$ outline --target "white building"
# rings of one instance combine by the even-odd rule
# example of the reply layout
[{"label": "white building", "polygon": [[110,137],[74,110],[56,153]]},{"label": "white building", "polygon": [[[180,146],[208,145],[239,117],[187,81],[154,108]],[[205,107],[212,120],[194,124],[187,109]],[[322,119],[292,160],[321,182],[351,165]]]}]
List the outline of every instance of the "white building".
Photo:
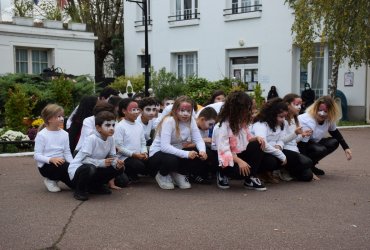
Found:
[{"label": "white building", "polygon": [[[249,88],[253,86],[254,82],[260,82],[266,96],[271,86],[276,85],[280,97],[291,92],[300,93],[305,82],[310,82],[317,96],[328,94],[328,86],[330,82],[331,66],[331,58],[327,47],[321,47],[317,44],[317,55],[315,60],[307,65],[300,65],[299,58],[299,50],[293,44],[291,29],[294,17],[284,0],[269,1],[265,0],[148,0],[150,6],[149,11],[150,16],[149,35],[149,52],[151,59],[151,65],[157,70],[163,67],[175,73],[180,77],[189,76],[195,74],[209,80],[217,80],[227,77],[237,77],[248,83]],[[369,67],[362,67],[356,70],[343,65],[339,71],[338,89],[344,93],[348,102],[350,119],[369,120],[370,80],[368,76]],[[133,75],[143,73],[144,37],[144,31],[142,11],[135,3],[125,2],[125,19],[124,26],[126,75]],[[353,76],[353,86],[345,86],[344,81],[345,72],[349,76]],[[350,85],[348,80],[345,85]]]},{"label": "white building", "polygon": [[66,74],[95,76],[94,42],[97,39],[93,33],[83,31],[69,30],[61,28],[57,29],[53,28],[45,28],[42,23],[34,23],[30,26],[16,25],[11,22],[12,13],[8,13],[11,9],[10,1],[0,1],[0,53],[1,57],[0,64],[0,75],[8,73],[28,73],[39,74],[46,68],[50,68],[51,66],[58,67]]}]

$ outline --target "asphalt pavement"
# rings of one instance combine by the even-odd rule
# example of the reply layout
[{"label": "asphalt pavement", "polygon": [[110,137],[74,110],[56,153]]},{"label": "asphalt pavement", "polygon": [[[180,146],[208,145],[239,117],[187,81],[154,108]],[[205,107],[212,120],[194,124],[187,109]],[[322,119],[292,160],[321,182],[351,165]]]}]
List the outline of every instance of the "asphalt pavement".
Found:
[{"label": "asphalt pavement", "polygon": [[138,183],[119,191],[113,191],[113,195],[91,195],[88,201],[82,202],[74,199],[71,190],[62,185],[64,191],[57,193],[50,193],[46,189],[32,157],[0,157],[0,249],[202,249],[370,249],[370,128],[341,130],[353,152],[353,161],[347,161],[341,147],[320,162],[319,167],[327,171],[320,181],[304,183],[294,181],[268,185],[268,190],[264,192],[253,191],[244,189],[241,181],[231,180],[231,189],[221,190],[215,185],[194,185],[188,190],[161,190],[154,180],[145,177]]}]

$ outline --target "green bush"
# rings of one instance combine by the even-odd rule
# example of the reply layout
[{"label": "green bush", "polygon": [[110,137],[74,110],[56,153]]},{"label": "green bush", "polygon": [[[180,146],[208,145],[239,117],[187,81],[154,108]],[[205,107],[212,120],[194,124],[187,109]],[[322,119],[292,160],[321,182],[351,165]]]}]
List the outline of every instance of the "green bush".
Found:
[{"label": "green bush", "polygon": [[165,98],[175,98],[178,96],[184,95],[184,85],[182,81],[178,80],[175,74],[171,72],[166,72],[166,68],[161,68],[157,73],[152,67],[151,72],[151,78],[150,85],[153,90],[154,95],[161,101]]},{"label": "green bush", "polygon": [[133,92],[143,92],[144,90],[145,80],[143,75],[139,75],[135,76],[121,76],[117,77],[115,81],[111,84],[109,86],[121,92],[122,94],[126,92],[127,81],[130,80],[131,83],[133,87]]},{"label": "green bush", "polygon": [[26,132],[27,126],[23,122],[23,118],[31,116],[32,105],[30,103],[30,99],[20,85],[16,83],[13,90],[11,88],[8,92],[10,96],[5,104],[5,122],[6,126],[14,130],[20,131],[24,133]]},{"label": "green bush", "polygon": [[73,100],[72,95],[73,85],[72,80],[66,79],[63,75],[61,76],[56,78],[51,81],[50,90],[50,100],[47,100],[51,103],[56,103],[64,108],[65,115],[66,114],[70,114],[72,110],[73,106]]}]

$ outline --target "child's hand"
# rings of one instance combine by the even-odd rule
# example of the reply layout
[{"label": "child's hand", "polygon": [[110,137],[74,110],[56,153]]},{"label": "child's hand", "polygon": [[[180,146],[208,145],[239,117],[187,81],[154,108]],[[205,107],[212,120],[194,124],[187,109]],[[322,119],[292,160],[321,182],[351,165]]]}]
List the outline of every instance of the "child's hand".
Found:
[{"label": "child's hand", "polygon": [[282,151],[282,147],[279,145],[275,145],[274,147],[279,150]]},{"label": "child's hand", "polygon": [[349,148],[345,150],[345,153],[347,160],[351,160],[352,158],[352,152]]},{"label": "child's hand", "polygon": [[283,166],[287,164],[287,159],[286,159],[280,164]]},{"label": "child's hand", "polygon": [[116,168],[119,169],[124,168],[124,160],[118,160],[117,158]]},{"label": "child's hand", "polygon": [[261,148],[260,146],[261,150],[264,150],[265,148],[265,141],[262,137],[258,136],[255,137],[258,142],[261,146]]},{"label": "child's hand", "polygon": [[202,151],[200,151],[199,154],[198,154],[201,160],[206,160],[208,156],[207,156],[206,152]]},{"label": "child's hand", "polygon": [[302,127],[300,126],[298,127],[296,127],[295,132],[296,135],[302,134],[303,132]]},{"label": "child's hand", "polygon": [[241,177],[242,176],[249,176],[250,172],[250,168],[251,168],[249,165],[249,164],[242,160],[241,160],[236,164],[238,164]]},{"label": "child's hand", "polygon": [[105,166],[107,167],[111,166],[114,159],[112,158],[106,158],[105,161]]},{"label": "child's hand", "polygon": [[53,157],[49,159],[49,163],[52,163],[53,164],[57,167],[63,164],[64,164],[65,160],[62,158],[57,157]]},{"label": "child's hand", "polygon": [[194,159],[194,158],[198,157],[198,153],[195,151],[189,151],[188,156],[189,159]]},{"label": "child's hand", "polygon": [[206,137],[208,138],[203,138],[204,142],[207,144],[211,144],[212,140],[212,138]]},{"label": "child's hand", "polygon": [[312,131],[310,128],[309,130],[303,131],[302,132],[301,136],[302,134],[302,137],[308,137],[312,135]]},{"label": "child's hand", "polygon": [[190,142],[186,142],[182,144],[183,148],[194,148],[196,145],[194,143]]}]

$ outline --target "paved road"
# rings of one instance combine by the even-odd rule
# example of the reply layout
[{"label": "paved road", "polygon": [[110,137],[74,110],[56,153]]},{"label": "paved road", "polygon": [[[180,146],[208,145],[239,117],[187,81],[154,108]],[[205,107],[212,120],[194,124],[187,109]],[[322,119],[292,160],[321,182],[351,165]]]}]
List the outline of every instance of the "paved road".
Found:
[{"label": "paved road", "polygon": [[61,193],[47,193],[32,157],[18,157],[0,158],[0,249],[241,249],[370,249],[370,128],[341,130],[354,153],[354,160],[346,162],[344,152],[340,149],[322,161],[319,165],[328,173],[321,180],[309,183],[292,182],[269,185],[267,192],[245,190],[239,181],[232,181],[232,187],[228,190],[220,190],[215,185],[207,186],[195,185],[189,190],[161,190],[150,178],[144,178],[142,182],[108,196],[93,196],[86,202],[75,201],[72,197],[72,192],[66,188]]}]

